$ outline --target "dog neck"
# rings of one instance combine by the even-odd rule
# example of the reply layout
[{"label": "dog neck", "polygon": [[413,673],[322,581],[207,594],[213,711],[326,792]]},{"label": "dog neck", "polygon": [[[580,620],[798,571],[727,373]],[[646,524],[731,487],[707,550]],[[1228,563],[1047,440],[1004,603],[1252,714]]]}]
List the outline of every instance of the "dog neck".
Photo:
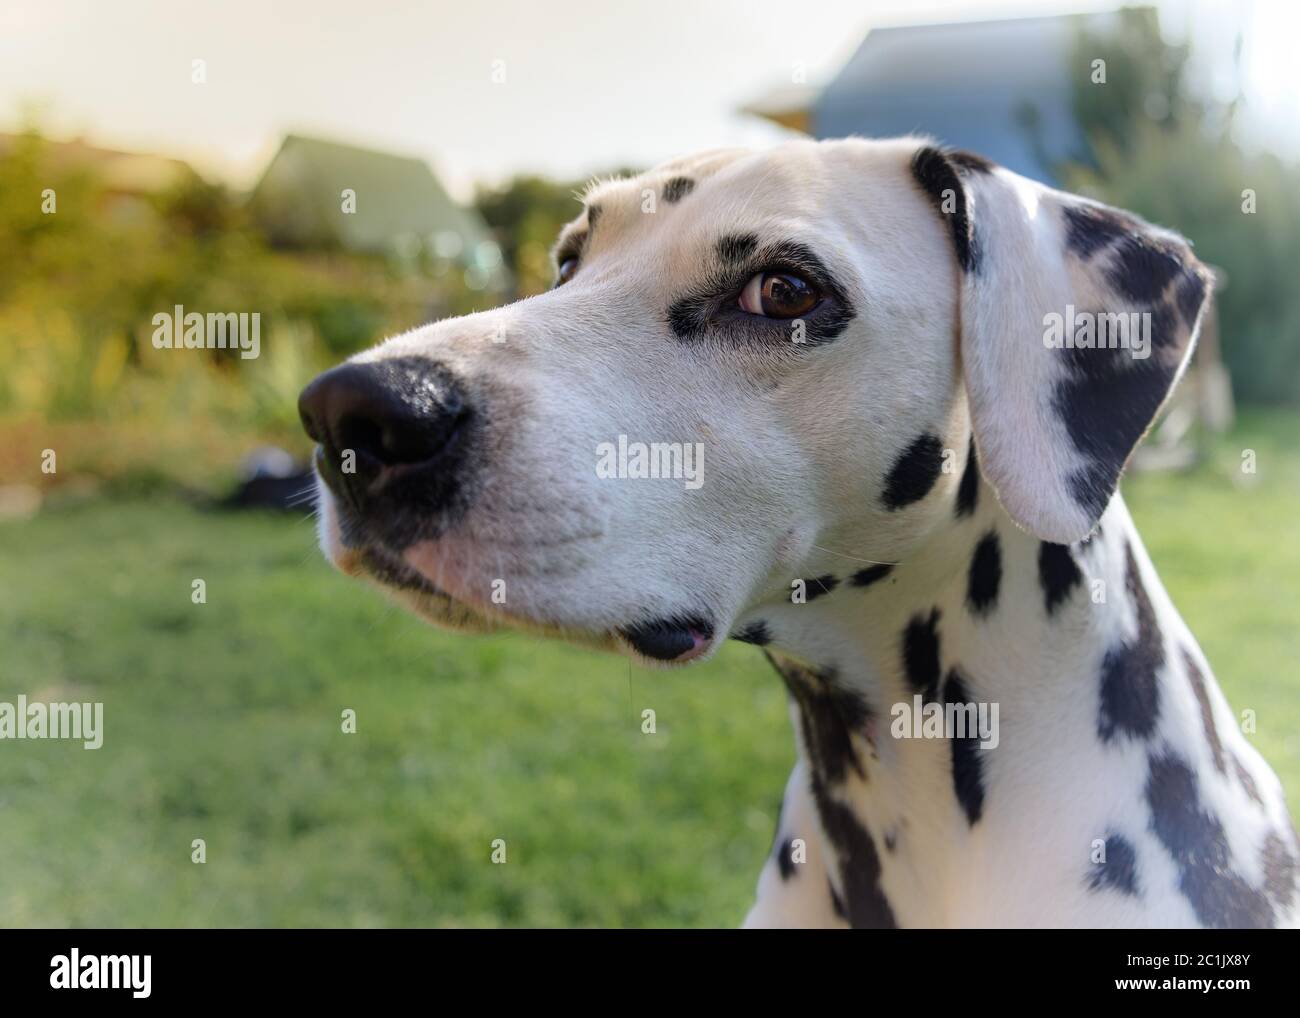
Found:
[{"label": "dog neck", "polygon": [[[1152,612],[1176,619],[1118,494],[1090,538],[1071,546],[1046,544],[1016,527],[987,487],[980,487],[973,511],[955,514],[910,555],[892,566],[861,564],[828,552],[814,562],[805,603],[775,598],[745,616],[751,632],[769,638],[764,649],[788,686],[802,769],[825,852],[839,857],[841,882],[835,901],[855,924],[957,922],[974,855],[999,843],[996,837],[974,844],[995,825],[1014,831],[1016,822],[1054,808],[1035,801],[999,802],[996,819],[986,815],[986,782],[991,768],[1067,774],[1092,760],[1105,740],[1139,731],[1146,722],[1142,689],[1123,687],[1097,692],[1107,648],[1124,647],[1136,658],[1161,652],[1144,644]],[[882,868],[912,888],[902,899],[878,892]],[[1134,768],[1134,784],[1140,786],[1146,771]]]}]

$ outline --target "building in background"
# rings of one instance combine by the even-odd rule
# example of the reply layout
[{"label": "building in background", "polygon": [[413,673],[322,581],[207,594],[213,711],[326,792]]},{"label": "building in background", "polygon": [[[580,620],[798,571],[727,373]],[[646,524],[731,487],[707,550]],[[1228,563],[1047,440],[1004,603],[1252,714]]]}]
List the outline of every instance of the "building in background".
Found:
[{"label": "building in background", "polygon": [[1053,167],[1064,160],[1089,161],[1090,148],[1073,110],[1074,81],[1084,69],[1076,68],[1073,50],[1081,30],[1105,31],[1116,18],[1104,13],[872,29],[839,73],[822,89],[785,87],[766,94],[743,110],[814,137],[930,135],[951,146],[975,151],[1021,174],[1049,184],[1058,184]]},{"label": "building in background", "polygon": [[422,258],[461,265],[468,285],[477,290],[504,291],[510,282],[492,233],[476,212],[456,205],[423,160],[289,133],[268,165],[250,196],[249,209],[256,223],[272,243],[283,248],[338,249],[414,261]]}]

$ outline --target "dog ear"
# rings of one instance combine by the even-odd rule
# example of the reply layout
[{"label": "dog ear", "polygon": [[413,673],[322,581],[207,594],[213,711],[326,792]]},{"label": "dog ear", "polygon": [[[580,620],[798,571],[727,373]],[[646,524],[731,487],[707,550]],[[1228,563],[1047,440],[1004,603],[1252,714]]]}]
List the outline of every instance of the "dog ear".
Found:
[{"label": "dog ear", "polygon": [[980,466],[1005,509],[1018,524],[1044,540],[1069,544],[1092,531],[1111,499],[1125,464],[1168,396],[1190,356],[1211,279],[1184,239],[1119,210],[1044,187],[975,156],[926,146],[912,157],[912,174],[949,225],[962,275],[960,357]]}]

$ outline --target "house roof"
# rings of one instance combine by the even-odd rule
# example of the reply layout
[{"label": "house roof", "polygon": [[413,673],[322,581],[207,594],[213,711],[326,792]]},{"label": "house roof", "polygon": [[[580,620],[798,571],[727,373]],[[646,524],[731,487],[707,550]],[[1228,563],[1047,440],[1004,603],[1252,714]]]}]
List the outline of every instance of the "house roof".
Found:
[{"label": "house roof", "polygon": [[[483,245],[493,245],[491,232],[478,215],[452,201],[424,160],[289,133],[263,173],[249,201],[255,215],[274,241],[293,245],[337,243],[350,250],[384,252],[402,249],[412,239],[428,245],[438,238],[445,254],[472,263]],[[355,212],[343,212],[343,190],[355,191]]]}]

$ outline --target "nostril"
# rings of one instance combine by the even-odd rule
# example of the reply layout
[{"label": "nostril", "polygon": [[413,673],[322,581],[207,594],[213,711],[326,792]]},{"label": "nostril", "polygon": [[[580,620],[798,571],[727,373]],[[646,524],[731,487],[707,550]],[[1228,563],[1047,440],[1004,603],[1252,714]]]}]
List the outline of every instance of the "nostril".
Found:
[{"label": "nostril", "polygon": [[372,471],[380,466],[414,465],[435,459],[445,450],[472,414],[458,380],[443,365],[417,358],[401,358],[388,361],[343,365],[320,376],[305,388],[298,401],[305,432],[337,458],[348,449],[355,451],[357,460],[369,463]]}]

